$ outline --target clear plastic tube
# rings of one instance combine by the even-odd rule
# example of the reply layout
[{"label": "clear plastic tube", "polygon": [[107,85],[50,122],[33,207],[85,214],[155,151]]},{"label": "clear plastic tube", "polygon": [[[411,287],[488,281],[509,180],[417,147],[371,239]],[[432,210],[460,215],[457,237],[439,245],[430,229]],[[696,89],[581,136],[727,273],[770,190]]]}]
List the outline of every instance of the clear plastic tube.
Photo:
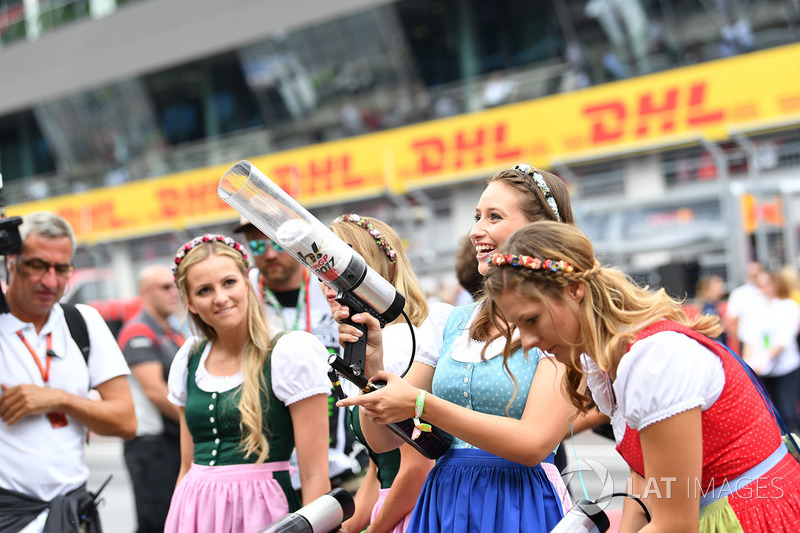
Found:
[{"label": "clear plastic tube", "polygon": [[249,161],[244,160],[236,163],[223,175],[218,187],[218,195],[270,238],[292,254],[295,259],[312,271],[314,275],[337,291],[352,291],[389,323],[402,312],[404,299],[389,282],[367,266],[363,258],[346,243],[265,175]]}]

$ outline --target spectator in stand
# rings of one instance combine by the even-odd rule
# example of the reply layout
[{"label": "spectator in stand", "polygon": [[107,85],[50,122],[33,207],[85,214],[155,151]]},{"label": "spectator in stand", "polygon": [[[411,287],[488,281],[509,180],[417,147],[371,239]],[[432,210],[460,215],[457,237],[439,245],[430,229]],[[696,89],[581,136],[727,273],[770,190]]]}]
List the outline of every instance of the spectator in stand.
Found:
[{"label": "spectator in stand", "polygon": [[505,76],[499,70],[491,73],[485,84],[482,96],[482,104],[487,108],[502,105],[516,100],[518,89],[518,84],[513,80]]},{"label": "spectator in stand", "polygon": [[117,339],[132,373],[130,384],[137,416],[138,426],[136,438],[125,443],[124,450],[126,464],[133,487],[137,511],[138,533],[163,532],[173,490],[176,483],[181,462],[180,449],[179,408],[167,399],[168,392],[167,381],[173,358],[185,339],[181,333],[172,327],[169,320],[180,308],[177,288],[170,269],[162,265],[153,265],[143,269],[139,275],[139,291],[142,301],[142,310],[124,325]]},{"label": "spectator in stand", "polygon": [[[256,267],[250,270],[249,279],[262,302],[271,334],[286,331],[300,330],[312,333],[325,345],[329,353],[339,353],[338,330],[326,298],[316,279],[310,280],[309,272],[296,260],[246,219],[242,218],[233,231],[242,235]],[[351,479],[361,472],[368,459],[366,452],[347,428],[345,418],[345,410],[336,406],[332,388],[328,398],[329,416],[329,473],[335,485]],[[301,487],[296,472],[292,479],[296,490]]]},{"label": "spectator in stand", "polygon": [[759,335],[751,342],[746,342],[743,347],[742,356],[759,376],[780,415],[792,431],[800,431],[800,419],[796,406],[800,392],[800,353],[796,340],[800,326],[800,305],[790,298],[789,285],[779,272],[762,272],[757,279],[758,286],[766,298],[765,312],[760,316]]},{"label": "spectator in stand", "polygon": [[732,290],[729,296],[725,314],[725,328],[728,332],[728,346],[735,351],[741,353],[741,348],[746,341],[755,342],[759,334],[758,327],[760,318],[765,313],[766,299],[756,284],[756,280],[763,269],[760,263],[754,261],[747,264],[746,283]]},{"label": "spectator in stand", "polygon": [[[20,231],[22,246],[20,253],[7,256],[8,285],[6,295],[9,312],[0,314],[0,419],[0,531],[51,532],[98,532],[102,530],[94,505],[88,509],[87,524],[78,516],[78,509],[91,498],[86,488],[89,471],[84,458],[84,445],[88,431],[104,435],[133,439],[136,429],[136,419],[127,378],[129,370],[115,340],[99,313],[93,308],[82,305],[69,308],[81,320],[88,335],[88,354],[82,353],[65,316],[68,308],[59,304],[73,268],[75,238],[73,230],[66,220],[50,212],[35,212],[24,216]],[[100,400],[89,399],[90,388],[99,392]]]}]

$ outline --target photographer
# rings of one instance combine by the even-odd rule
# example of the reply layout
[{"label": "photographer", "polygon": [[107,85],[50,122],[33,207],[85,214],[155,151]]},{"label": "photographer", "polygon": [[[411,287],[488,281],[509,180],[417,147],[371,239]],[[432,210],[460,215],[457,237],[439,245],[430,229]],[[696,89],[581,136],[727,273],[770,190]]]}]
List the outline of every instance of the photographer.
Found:
[{"label": "photographer", "polygon": [[[97,311],[85,306],[79,306],[80,317],[88,334],[88,353],[84,356],[65,317],[65,311],[59,303],[71,273],[75,242],[74,232],[66,220],[52,213],[36,212],[24,217],[20,230],[22,245],[20,253],[7,255],[8,287],[6,296],[9,312],[0,314],[0,462],[0,531],[51,532],[80,531],[83,524],[91,532],[102,531],[90,494],[85,487],[89,472],[84,460],[83,445],[89,430],[101,435],[117,436],[129,439],[135,435],[136,419],[127,379],[128,368],[115,340]],[[88,397],[89,389],[96,389],[101,399],[95,402]]]}]

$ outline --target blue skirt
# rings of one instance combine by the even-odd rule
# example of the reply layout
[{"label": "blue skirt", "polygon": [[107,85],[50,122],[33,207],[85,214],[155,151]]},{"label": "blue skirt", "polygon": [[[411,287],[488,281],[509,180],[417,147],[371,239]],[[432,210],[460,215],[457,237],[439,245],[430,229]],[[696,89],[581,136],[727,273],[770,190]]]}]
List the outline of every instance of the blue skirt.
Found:
[{"label": "blue skirt", "polygon": [[562,503],[541,465],[530,467],[509,461],[475,448],[465,449],[451,449],[440,459],[428,475],[408,526],[407,533],[438,532],[464,533],[469,532],[522,532],[547,533],[553,529],[563,516]]}]

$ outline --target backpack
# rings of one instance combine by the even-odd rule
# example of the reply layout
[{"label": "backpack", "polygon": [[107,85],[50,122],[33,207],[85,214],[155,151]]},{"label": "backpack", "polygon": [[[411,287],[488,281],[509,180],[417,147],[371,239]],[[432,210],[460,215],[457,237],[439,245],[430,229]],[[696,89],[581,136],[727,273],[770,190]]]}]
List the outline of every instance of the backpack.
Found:
[{"label": "backpack", "polygon": [[[87,324],[84,317],[75,305],[62,303],[61,305],[70,334],[79,348],[88,367],[88,360],[90,349],[90,341]],[[91,431],[87,431],[85,441],[88,445]]]},{"label": "backpack", "polygon": [[83,316],[75,305],[62,303],[61,306],[64,312],[65,319],[70,333],[80,350],[87,365],[90,349],[90,342],[87,324]]}]

